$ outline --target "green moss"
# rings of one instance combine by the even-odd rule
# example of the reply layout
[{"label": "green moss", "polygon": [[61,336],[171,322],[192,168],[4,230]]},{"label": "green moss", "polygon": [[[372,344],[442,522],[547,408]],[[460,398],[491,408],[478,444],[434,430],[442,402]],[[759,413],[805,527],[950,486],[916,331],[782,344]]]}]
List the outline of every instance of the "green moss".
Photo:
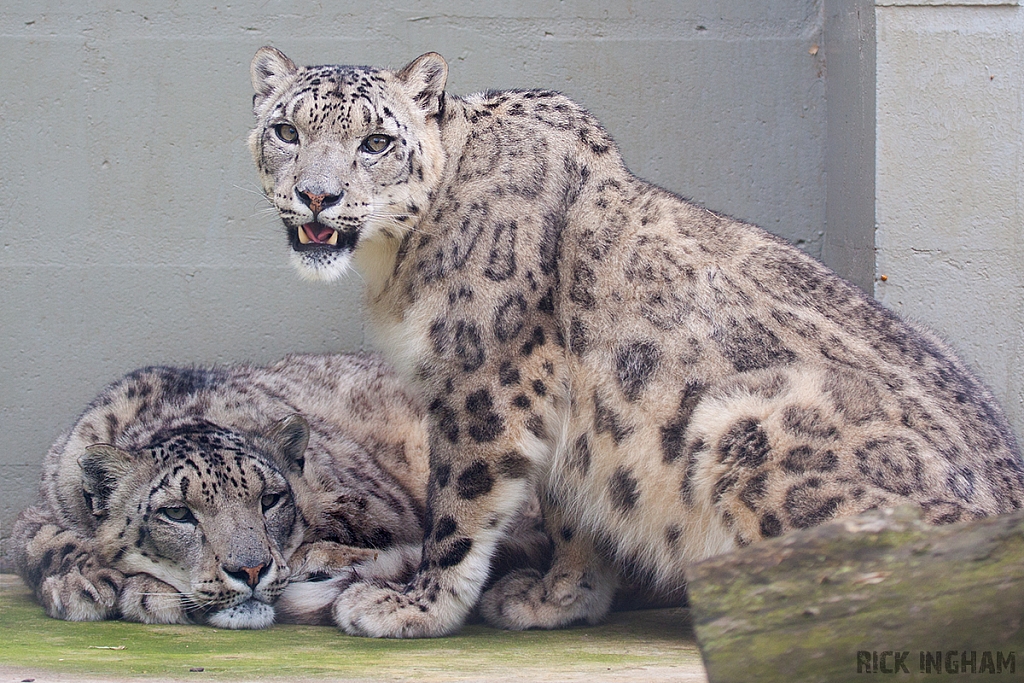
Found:
[{"label": "green moss", "polygon": [[49,619],[18,579],[0,575],[0,666],[86,676],[121,677],[186,678],[190,680],[335,678],[385,680],[402,678],[515,677],[534,672],[572,672],[581,678],[648,667],[678,667],[681,672],[701,674],[702,668],[687,610],[655,610],[615,614],[602,626],[554,631],[505,632],[478,625],[467,626],[456,636],[432,640],[379,640],[349,637],[330,627],[277,626],[261,631],[229,631],[196,626],[155,626],[116,622],[75,623]]},{"label": "green moss", "polygon": [[841,521],[799,532],[706,561],[693,568],[689,588],[697,630],[711,677],[716,681],[748,681],[754,671],[759,681],[847,681],[856,671],[858,651],[911,651],[911,674],[917,673],[920,651],[1020,651],[1024,641],[1020,615],[1024,609],[1024,581],[1020,572],[1024,555],[1024,514],[1000,516],[949,527],[930,527],[898,510],[878,533],[853,532]]}]

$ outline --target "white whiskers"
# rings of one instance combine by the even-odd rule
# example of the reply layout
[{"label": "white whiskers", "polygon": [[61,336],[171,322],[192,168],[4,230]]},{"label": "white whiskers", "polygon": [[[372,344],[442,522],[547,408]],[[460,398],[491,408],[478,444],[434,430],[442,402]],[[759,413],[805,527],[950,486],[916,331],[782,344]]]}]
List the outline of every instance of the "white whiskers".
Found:
[{"label": "white whiskers", "polygon": [[144,592],[139,594],[144,597],[175,597],[181,600],[186,609],[203,609],[210,604],[200,602],[193,594],[176,591],[171,592]]}]

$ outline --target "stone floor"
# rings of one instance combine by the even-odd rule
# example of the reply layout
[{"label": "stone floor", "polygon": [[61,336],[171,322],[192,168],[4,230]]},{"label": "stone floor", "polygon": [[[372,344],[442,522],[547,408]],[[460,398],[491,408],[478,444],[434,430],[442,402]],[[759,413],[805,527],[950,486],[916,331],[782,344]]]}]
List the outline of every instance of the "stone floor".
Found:
[{"label": "stone floor", "polygon": [[615,613],[604,625],[555,631],[507,632],[470,624],[455,636],[432,640],[377,640],[348,637],[328,627],[277,626],[261,631],[228,631],[196,626],[153,626],[115,622],[71,623],[47,618],[19,578],[0,574],[0,683],[30,681],[37,683],[115,681],[387,681],[499,681],[509,683],[524,681],[653,681],[706,682],[706,676],[686,609],[666,609]]}]

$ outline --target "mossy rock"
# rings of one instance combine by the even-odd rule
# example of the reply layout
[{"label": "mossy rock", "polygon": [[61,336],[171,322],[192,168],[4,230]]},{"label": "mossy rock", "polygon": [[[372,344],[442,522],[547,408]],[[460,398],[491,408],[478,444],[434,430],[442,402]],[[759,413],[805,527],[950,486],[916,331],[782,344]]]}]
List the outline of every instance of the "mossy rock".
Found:
[{"label": "mossy rock", "polygon": [[866,673],[888,673],[902,681],[929,680],[937,674],[956,674],[956,681],[1024,680],[1024,511],[950,526],[930,526],[921,521],[919,509],[906,507],[837,520],[713,558],[693,566],[688,587],[695,626],[711,683],[782,682],[836,683],[861,680]]}]

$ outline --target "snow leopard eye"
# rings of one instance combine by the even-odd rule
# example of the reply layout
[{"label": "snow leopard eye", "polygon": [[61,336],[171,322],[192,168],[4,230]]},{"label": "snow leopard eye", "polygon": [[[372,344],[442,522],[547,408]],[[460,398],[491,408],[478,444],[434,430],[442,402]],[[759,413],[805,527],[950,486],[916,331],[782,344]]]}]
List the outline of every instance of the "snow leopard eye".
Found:
[{"label": "snow leopard eye", "polygon": [[379,154],[386,150],[390,145],[392,138],[386,135],[380,134],[374,134],[367,137],[362,143],[361,148],[364,151],[373,154]]},{"label": "snow leopard eye", "polygon": [[274,130],[279,139],[287,143],[293,144],[298,141],[298,133],[294,126],[287,124],[279,124],[274,126]]},{"label": "snow leopard eye", "polygon": [[196,520],[190,509],[186,506],[182,505],[177,505],[160,508],[157,512],[173,522],[196,524]]},{"label": "snow leopard eye", "polygon": [[261,504],[263,512],[266,512],[277,504],[280,500],[282,496],[279,494],[267,494],[261,497]]}]

